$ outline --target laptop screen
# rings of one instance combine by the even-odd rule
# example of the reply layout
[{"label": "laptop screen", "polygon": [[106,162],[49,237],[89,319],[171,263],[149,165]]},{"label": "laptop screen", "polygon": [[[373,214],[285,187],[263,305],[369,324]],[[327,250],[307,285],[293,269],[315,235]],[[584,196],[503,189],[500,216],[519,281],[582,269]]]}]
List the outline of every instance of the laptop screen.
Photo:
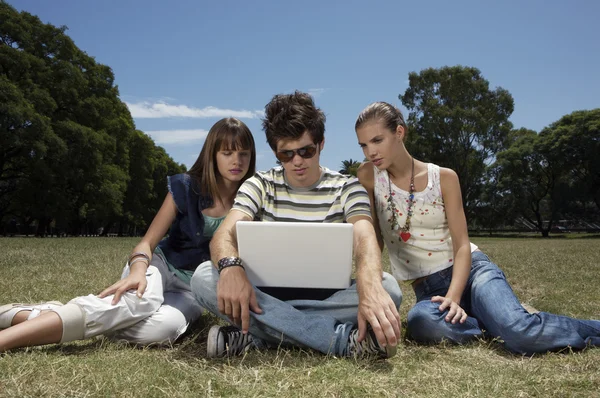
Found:
[{"label": "laptop screen", "polygon": [[353,241],[353,225],[344,223],[261,222],[251,221],[243,221],[236,224],[239,256],[243,259],[249,281],[256,287],[283,288],[329,289],[344,289],[350,286],[352,267]]}]

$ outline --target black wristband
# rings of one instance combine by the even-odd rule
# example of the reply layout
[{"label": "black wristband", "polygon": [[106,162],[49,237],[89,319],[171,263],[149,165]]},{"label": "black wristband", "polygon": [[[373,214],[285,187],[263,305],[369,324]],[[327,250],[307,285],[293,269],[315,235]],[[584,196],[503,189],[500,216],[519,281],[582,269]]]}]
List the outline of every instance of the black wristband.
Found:
[{"label": "black wristband", "polygon": [[219,275],[222,271],[222,270],[229,267],[238,266],[244,269],[242,259],[238,257],[224,257],[218,261],[217,268]]}]

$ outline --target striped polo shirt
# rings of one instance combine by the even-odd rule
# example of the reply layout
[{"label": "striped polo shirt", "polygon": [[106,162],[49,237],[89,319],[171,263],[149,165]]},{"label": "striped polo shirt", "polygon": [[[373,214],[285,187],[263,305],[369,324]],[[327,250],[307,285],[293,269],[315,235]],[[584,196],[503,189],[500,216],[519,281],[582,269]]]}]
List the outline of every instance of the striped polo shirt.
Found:
[{"label": "striped polo shirt", "polygon": [[370,206],[368,194],[356,178],[350,178],[321,166],[321,177],[316,183],[308,187],[298,188],[290,186],[287,182],[283,167],[279,166],[265,172],[258,172],[243,183],[239,190],[232,208],[248,214],[253,220],[288,222],[346,222],[354,216],[366,216],[371,218]]}]

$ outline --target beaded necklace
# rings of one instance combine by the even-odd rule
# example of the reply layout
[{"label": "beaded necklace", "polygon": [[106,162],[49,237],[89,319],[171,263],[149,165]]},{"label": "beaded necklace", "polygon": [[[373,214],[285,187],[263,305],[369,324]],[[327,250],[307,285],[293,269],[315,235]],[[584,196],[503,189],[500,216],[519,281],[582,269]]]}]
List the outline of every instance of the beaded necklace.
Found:
[{"label": "beaded necklace", "polygon": [[[411,233],[409,232],[411,223],[411,218],[413,214],[414,194],[415,190],[414,181],[414,158],[411,157],[411,173],[407,214],[405,224],[400,230],[399,237],[403,242],[407,242],[411,238]],[[388,171],[388,184],[389,192],[387,210],[391,212],[391,217],[389,221],[391,225],[392,230],[399,228],[397,212],[398,212],[394,203],[390,177]]]}]

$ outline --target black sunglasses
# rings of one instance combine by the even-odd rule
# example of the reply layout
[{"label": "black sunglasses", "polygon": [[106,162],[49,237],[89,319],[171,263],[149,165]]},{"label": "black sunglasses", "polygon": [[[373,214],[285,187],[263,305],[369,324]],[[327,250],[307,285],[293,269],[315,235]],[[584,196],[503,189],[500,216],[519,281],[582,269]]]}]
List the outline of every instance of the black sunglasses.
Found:
[{"label": "black sunglasses", "polygon": [[291,161],[295,156],[296,154],[305,159],[309,159],[315,156],[317,149],[317,144],[313,144],[294,150],[289,150],[277,151],[276,154],[277,159],[281,162],[284,163]]}]

